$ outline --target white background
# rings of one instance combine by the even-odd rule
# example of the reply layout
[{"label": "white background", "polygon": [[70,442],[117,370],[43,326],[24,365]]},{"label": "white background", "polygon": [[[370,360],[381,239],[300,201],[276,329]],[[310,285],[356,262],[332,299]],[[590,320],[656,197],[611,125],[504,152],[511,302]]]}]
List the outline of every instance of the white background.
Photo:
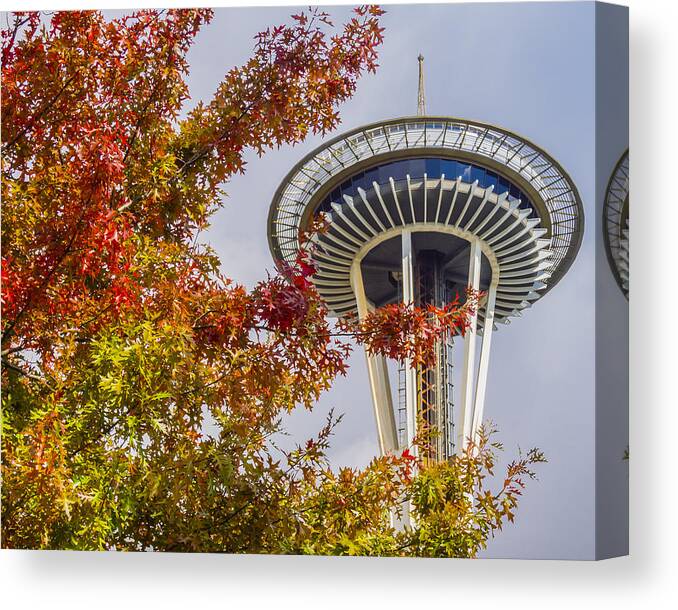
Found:
[{"label": "white background", "polygon": [[[675,193],[676,91],[678,50],[676,42],[677,2],[670,0],[631,0],[631,99],[632,197],[642,211],[634,216],[631,315],[631,556],[606,562],[421,560],[147,554],[0,551],[0,601],[3,607],[164,607],[306,608],[312,605],[324,608],[401,607],[455,607],[558,608],[562,607],[653,608],[673,607],[678,599],[675,523],[678,517],[675,437],[678,429],[675,386],[677,333],[674,320],[677,200]],[[83,8],[85,3],[0,1],[1,10],[32,8]],[[198,4],[189,2],[108,2],[87,3],[87,8],[137,8],[141,6],[184,6]],[[271,1],[239,3],[266,5],[285,3]]]}]

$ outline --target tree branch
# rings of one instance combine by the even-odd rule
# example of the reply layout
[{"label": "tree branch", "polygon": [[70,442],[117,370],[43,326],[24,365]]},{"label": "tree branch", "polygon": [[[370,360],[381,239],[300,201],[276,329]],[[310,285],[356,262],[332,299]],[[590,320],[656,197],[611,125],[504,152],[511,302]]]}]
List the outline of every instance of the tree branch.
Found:
[{"label": "tree branch", "polygon": [[3,366],[28,378],[29,379],[43,383],[49,387],[47,380],[39,376],[33,374],[10,362],[4,358],[2,358],[2,366]]},{"label": "tree branch", "polygon": [[61,88],[25,126],[14,138],[4,145],[5,149],[13,147],[33,126],[35,122],[43,116],[59,98],[79,73],[80,69],[78,67],[73,74],[63,85]]}]

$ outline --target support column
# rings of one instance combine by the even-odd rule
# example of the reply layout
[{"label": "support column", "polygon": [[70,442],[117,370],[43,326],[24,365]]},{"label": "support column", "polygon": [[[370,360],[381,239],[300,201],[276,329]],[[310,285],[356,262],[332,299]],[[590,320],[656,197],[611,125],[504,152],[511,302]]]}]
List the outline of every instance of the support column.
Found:
[{"label": "support column", "polygon": [[[395,452],[398,448],[397,432],[386,360],[383,356],[371,355],[365,350],[370,387],[380,449],[382,455]],[[368,313],[370,306],[365,293],[360,263],[355,262],[351,271],[351,280],[357,304],[359,318],[362,320]]]},{"label": "support column", "polygon": [[[473,418],[473,404],[475,357],[477,333],[477,311],[471,316],[469,327],[466,331],[464,347],[464,359],[461,383],[461,395],[460,418],[457,435],[457,452],[462,452],[467,444],[467,440],[471,433]],[[480,275],[482,256],[479,239],[471,242],[468,279],[469,287],[476,291],[479,289]]]},{"label": "support column", "polygon": [[[413,456],[418,454],[417,448],[412,446],[417,430],[418,403],[417,380],[417,370],[412,365],[412,361],[408,357],[405,362],[406,419],[407,423],[407,444],[411,449]],[[402,234],[402,280],[403,304],[413,304],[415,300],[415,285],[414,281],[415,257],[412,240],[412,234],[410,230],[405,229]],[[412,502],[405,502],[403,508],[402,522],[405,527],[411,527],[415,525],[412,513]]]},{"label": "support column", "polygon": [[[494,319],[498,278],[493,277],[489,288],[485,311],[485,318],[477,383],[474,407],[474,414],[471,435],[474,440],[478,430],[483,422],[484,404],[487,382],[488,370]],[[498,272],[493,272],[494,277]]]},{"label": "support column", "polygon": [[[405,364],[406,413],[407,415],[407,444],[411,445],[416,435],[417,429],[417,372],[410,359],[406,359]],[[412,234],[410,230],[404,230],[402,233],[402,272],[403,302],[406,304],[413,304],[415,299],[414,270],[414,253],[412,241]]]}]

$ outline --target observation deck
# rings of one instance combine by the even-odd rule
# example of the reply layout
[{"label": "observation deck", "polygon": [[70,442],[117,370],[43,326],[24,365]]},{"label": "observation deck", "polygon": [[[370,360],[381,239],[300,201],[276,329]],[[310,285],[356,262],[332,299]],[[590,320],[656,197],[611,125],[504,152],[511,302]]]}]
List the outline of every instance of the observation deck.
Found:
[{"label": "observation deck", "polygon": [[561,279],[577,255],[583,232],[583,208],[575,185],[559,164],[547,153],[523,137],[489,124],[448,117],[417,116],[383,121],[354,129],[326,142],[301,160],[288,174],[275,193],[268,217],[269,244],[274,258],[293,263],[299,248],[299,233],[308,227],[313,217],[323,211],[329,219],[329,231],[315,238],[318,272],[312,280],[336,317],[357,311],[354,268],[360,264],[368,300],[377,306],[397,299],[397,275],[400,262],[398,236],[406,229],[413,231],[416,250],[435,249],[442,257],[442,264],[453,288],[462,293],[468,281],[469,244],[477,239],[482,253],[480,288],[487,288],[493,277],[497,283],[495,321],[504,322],[532,304]]}]

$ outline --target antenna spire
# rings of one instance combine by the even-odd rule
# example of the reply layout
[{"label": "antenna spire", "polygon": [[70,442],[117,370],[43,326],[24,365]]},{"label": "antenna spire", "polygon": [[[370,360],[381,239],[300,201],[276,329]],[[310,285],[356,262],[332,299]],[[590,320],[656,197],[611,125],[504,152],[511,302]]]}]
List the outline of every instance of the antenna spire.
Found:
[{"label": "antenna spire", "polygon": [[424,85],[424,68],[423,64],[424,60],[424,56],[420,53],[418,56],[418,69],[419,73],[418,84],[418,101],[417,116],[426,116],[426,107]]}]

